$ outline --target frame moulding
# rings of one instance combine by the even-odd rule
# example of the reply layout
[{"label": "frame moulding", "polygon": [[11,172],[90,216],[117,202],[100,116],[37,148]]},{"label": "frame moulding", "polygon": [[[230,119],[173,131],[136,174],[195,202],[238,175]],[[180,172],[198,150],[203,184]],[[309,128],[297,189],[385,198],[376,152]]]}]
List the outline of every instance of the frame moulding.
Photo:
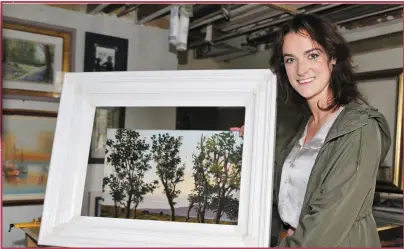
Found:
[{"label": "frame moulding", "polygon": [[[273,169],[274,162],[276,113],[276,77],[268,70],[188,70],[186,71],[155,71],[84,73],[66,73],[60,104],[46,192],[39,241],[39,245],[71,247],[234,247],[270,247]],[[238,225],[222,225],[109,218],[101,217],[81,217],[81,211],[95,109],[102,106],[106,107],[197,106],[218,106],[222,107],[237,106],[246,108],[245,127],[241,179]]]}]

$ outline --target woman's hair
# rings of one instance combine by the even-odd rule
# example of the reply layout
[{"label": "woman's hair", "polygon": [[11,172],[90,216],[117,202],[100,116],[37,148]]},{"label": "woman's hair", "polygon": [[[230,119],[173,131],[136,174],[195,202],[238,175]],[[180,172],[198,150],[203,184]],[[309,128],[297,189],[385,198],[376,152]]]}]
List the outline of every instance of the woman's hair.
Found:
[{"label": "woman's hair", "polygon": [[345,105],[361,96],[353,79],[353,67],[351,63],[351,52],[348,44],[333,24],[323,19],[310,14],[297,14],[289,22],[282,26],[273,45],[272,56],[270,60],[270,68],[277,76],[281,93],[283,91],[286,97],[285,102],[288,102],[289,98],[298,108],[307,108],[307,102],[299,93],[295,91],[289,82],[285,67],[283,56],[283,42],[285,35],[291,32],[305,34],[322,47],[330,60],[335,59],[336,63],[332,70],[330,82],[330,86],[333,97],[333,102],[324,110],[328,110],[341,105]]}]

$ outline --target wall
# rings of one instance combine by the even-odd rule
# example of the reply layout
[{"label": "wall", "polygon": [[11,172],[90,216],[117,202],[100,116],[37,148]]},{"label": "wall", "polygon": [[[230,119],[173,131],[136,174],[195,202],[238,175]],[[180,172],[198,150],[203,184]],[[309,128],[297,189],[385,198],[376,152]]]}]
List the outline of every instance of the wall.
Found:
[{"label": "wall", "polygon": [[[34,23],[43,26],[47,26],[51,25],[60,27],[64,29],[74,29],[74,34],[73,69],[78,72],[83,71],[85,32],[87,31],[129,39],[128,71],[143,70],[177,70],[177,59],[176,55],[169,52],[167,39],[168,35],[167,30],[156,28],[146,27],[135,25],[132,21],[125,19],[120,19],[103,15],[99,15],[93,16],[82,13],[47,6],[40,4],[32,4],[28,5],[16,4],[3,4],[3,18],[16,20],[23,23]],[[137,108],[128,108],[127,111],[125,124],[130,127],[145,128],[154,128],[148,125],[158,125],[158,128],[175,129],[175,108],[150,108],[140,110]],[[14,229],[8,233],[9,223],[26,222],[41,216],[42,206],[33,206],[3,207],[3,238],[2,245],[6,247],[23,245],[23,241],[24,235],[20,229]],[[41,109],[48,108],[50,104],[41,102],[25,102],[17,100],[10,101],[5,101],[4,105],[15,107],[37,108]],[[89,175],[102,177],[102,165],[89,165]],[[94,184],[97,188],[97,181],[89,179],[86,188],[91,189]],[[57,108],[57,104],[53,104],[53,108]]]},{"label": "wall", "polygon": [[[353,57],[353,63],[356,67],[356,72],[362,72],[395,68],[399,68],[403,66],[402,35],[396,35],[399,29],[398,24],[400,24],[402,29],[402,20],[393,20],[391,22],[373,26],[372,28],[367,27],[363,28],[359,28],[345,33],[348,40],[352,41]],[[269,67],[270,52],[267,50],[262,52],[258,52],[252,55],[247,56],[235,59],[228,62],[217,62],[211,59],[195,60],[191,51],[188,54],[188,64],[184,65],[179,65],[179,70],[204,69],[265,69]],[[278,117],[283,120],[289,120],[294,117],[293,113],[288,111],[287,106],[278,105]],[[389,110],[386,106],[391,106],[391,103],[382,105],[377,101],[374,106],[382,106],[386,116],[390,117],[391,127],[394,127],[394,122],[395,112],[393,109]],[[375,86],[366,85],[361,85],[361,91],[366,91],[368,96],[378,96],[373,93]],[[385,92],[386,99],[394,100],[396,94],[393,90],[388,93]],[[227,122],[228,117],[219,114],[218,123]],[[392,35],[388,35],[373,37],[379,33],[387,34],[390,32],[395,33]]]},{"label": "wall", "polygon": [[[343,36],[352,44],[353,55],[354,64],[358,66],[357,72],[360,72],[377,69],[383,69],[400,67],[402,64],[402,48],[403,44],[402,29],[402,19],[398,19],[369,27],[358,28],[351,30],[342,31]],[[211,59],[206,59],[198,60],[194,59],[192,51],[188,51],[188,63],[185,65],[179,65],[178,69],[182,70],[201,69],[214,69],[218,68],[225,69],[265,69],[269,67],[270,52],[267,50],[262,52],[258,52],[254,54],[225,62],[217,62]],[[378,58],[375,60],[372,58]]]}]

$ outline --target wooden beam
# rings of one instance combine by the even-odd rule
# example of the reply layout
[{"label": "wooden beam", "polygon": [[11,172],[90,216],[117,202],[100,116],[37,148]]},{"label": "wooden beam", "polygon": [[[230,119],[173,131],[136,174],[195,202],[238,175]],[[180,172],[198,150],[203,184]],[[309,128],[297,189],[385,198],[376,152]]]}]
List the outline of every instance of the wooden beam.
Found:
[{"label": "wooden beam", "polygon": [[170,11],[170,5],[147,4],[143,4],[137,11],[137,24],[144,24],[159,18],[163,16],[169,15]]},{"label": "wooden beam", "polygon": [[265,5],[271,8],[286,12],[287,13],[288,13],[293,15],[298,13],[297,9],[293,7],[289,6],[291,5],[281,4],[267,4]]},{"label": "wooden beam", "polygon": [[170,18],[166,16],[160,18],[159,19],[155,19],[151,21],[144,24],[142,25],[152,27],[157,27],[163,29],[169,29],[170,22]]},{"label": "wooden beam", "polygon": [[87,7],[87,14],[97,14],[101,12],[102,12],[102,10],[106,8],[109,4],[88,4]]}]

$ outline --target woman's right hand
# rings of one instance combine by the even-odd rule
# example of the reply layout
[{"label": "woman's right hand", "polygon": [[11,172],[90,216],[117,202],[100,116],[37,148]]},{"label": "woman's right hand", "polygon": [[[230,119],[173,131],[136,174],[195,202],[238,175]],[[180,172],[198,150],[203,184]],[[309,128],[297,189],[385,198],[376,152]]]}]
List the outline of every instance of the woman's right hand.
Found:
[{"label": "woman's right hand", "polygon": [[231,126],[230,131],[238,131],[239,132],[241,137],[243,137],[244,133],[244,125],[240,127],[232,127]]}]

